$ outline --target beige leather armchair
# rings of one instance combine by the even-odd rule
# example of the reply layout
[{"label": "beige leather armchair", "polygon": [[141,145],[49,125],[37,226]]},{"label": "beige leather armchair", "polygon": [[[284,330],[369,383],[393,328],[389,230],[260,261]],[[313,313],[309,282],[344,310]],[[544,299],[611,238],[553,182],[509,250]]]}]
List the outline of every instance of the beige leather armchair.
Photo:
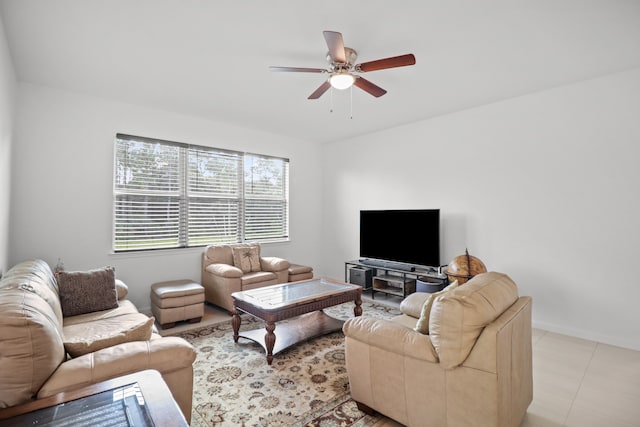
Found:
[{"label": "beige leather armchair", "polygon": [[290,263],[282,258],[260,256],[260,244],[235,244],[231,245],[210,245],[205,248],[202,260],[202,270],[201,274],[202,284],[205,290],[205,300],[225,309],[232,314],[234,310],[231,293],[282,283],[288,282],[289,269]]},{"label": "beige leather armchair", "polygon": [[373,319],[363,316],[350,319],[344,324],[347,369],[352,397],[365,412],[377,411],[407,426],[472,427],[515,427],[520,425],[533,396],[532,378],[531,297],[519,297],[515,284],[507,275],[491,272],[478,275],[465,284],[432,299],[433,304],[428,315],[428,334],[423,334],[413,329],[421,315],[424,304],[430,294],[416,293],[409,296],[401,305],[402,315],[392,320]]}]

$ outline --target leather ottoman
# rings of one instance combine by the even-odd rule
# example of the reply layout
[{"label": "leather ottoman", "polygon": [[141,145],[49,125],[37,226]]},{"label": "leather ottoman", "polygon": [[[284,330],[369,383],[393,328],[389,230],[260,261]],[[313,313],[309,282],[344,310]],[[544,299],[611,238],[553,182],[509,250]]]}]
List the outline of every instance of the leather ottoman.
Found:
[{"label": "leather ottoman", "polygon": [[167,329],[175,326],[175,322],[188,320],[191,323],[196,323],[200,321],[204,314],[204,299],[205,301],[204,289],[201,285],[191,280],[176,280],[156,283],[151,286],[151,310],[157,322],[162,329]]}]

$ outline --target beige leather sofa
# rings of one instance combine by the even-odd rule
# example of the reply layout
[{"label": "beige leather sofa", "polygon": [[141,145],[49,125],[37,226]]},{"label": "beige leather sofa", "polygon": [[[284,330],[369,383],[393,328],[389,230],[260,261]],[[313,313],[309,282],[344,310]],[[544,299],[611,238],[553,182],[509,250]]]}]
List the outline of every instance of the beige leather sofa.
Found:
[{"label": "beige leather sofa", "polygon": [[[154,369],[160,372],[187,420],[191,419],[194,350],[188,342],[178,337],[161,337],[156,334],[151,319],[140,313],[130,301],[125,299],[127,286],[117,280],[116,292],[119,297],[116,308],[64,317],[58,290],[58,283],[49,266],[43,260],[30,260],[17,264],[0,279],[0,408],[10,407],[29,401],[145,369]],[[74,357],[67,355],[67,349],[86,345],[78,339],[84,334],[93,334],[85,337],[87,343],[94,343],[106,338],[104,334],[121,324],[141,323],[150,339],[141,341],[129,341],[120,334],[107,339],[124,342]]]},{"label": "beige leather sofa", "polygon": [[231,293],[282,283],[287,283],[289,274],[288,270],[290,265],[288,261],[281,258],[260,256],[260,244],[235,244],[231,245],[208,245],[203,254],[201,275],[202,285],[205,290],[205,301],[223,308],[232,313],[234,309]]},{"label": "beige leather sofa", "polygon": [[515,283],[507,276],[500,273],[490,272],[476,276],[465,284],[432,299],[433,304],[428,319],[428,335],[413,330],[421,315],[423,306],[430,294],[416,293],[406,298],[401,305],[402,315],[392,320],[380,320],[366,317],[366,311],[362,317],[348,319],[343,328],[346,339],[346,361],[352,397],[364,411],[377,411],[407,426],[472,427],[515,427],[520,425],[533,396],[532,377],[531,298],[526,296],[519,297]]}]

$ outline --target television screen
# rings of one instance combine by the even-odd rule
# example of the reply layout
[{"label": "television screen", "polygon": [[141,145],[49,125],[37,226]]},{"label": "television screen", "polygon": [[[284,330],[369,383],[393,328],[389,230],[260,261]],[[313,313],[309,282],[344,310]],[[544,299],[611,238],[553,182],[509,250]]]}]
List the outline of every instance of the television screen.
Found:
[{"label": "television screen", "polygon": [[440,220],[439,209],[422,209],[420,210],[360,210],[360,257],[366,259],[398,262],[418,266],[440,267]]}]

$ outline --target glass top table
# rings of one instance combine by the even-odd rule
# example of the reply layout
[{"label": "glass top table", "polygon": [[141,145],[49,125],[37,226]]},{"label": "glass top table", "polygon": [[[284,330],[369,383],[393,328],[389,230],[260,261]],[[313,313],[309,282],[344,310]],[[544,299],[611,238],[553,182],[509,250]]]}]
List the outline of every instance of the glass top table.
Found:
[{"label": "glass top table", "polygon": [[[232,322],[235,343],[241,337],[257,342],[265,349],[268,364],[272,363],[273,355],[297,343],[341,329],[344,322],[327,315],[322,310],[326,308],[351,301],[355,303],[354,316],[362,315],[361,300],[362,287],[326,278],[320,278],[270,286],[239,292],[232,293],[234,308]],[[247,313],[264,321],[266,328],[240,332],[241,312]],[[279,325],[276,340],[276,321],[291,319]]]},{"label": "glass top table", "polygon": [[340,294],[346,290],[350,290],[357,286],[321,278],[304,281],[264,287],[241,292],[235,295],[237,299],[244,299],[265,308],[275,308],[306,301],[316,298],[336,294]]},{"label": "glass top table", "polygon": [[85,426],[136,426],[145,427],[169,425],[179,427],[189,427],[187,422],[174,399],[171,392],[157,370],[144,370],[67,391],[12,407],[0,409],[0,427],[49,426],[53,427],[66,426],[80,427]]},{"label": "glass top table", "polygon": [[[135,383],[101,392],[97,394],[63,404],[20,415],[8,420],[0,420],[0,427],[35,425],[46,427],[64,426],[85,427],[90,427],[106,425],[110,427],[126,427],[133,426],[150,427],[154,425],[146,408],[139,384]],[[108,419],[108,424],[104,421]]]}]

